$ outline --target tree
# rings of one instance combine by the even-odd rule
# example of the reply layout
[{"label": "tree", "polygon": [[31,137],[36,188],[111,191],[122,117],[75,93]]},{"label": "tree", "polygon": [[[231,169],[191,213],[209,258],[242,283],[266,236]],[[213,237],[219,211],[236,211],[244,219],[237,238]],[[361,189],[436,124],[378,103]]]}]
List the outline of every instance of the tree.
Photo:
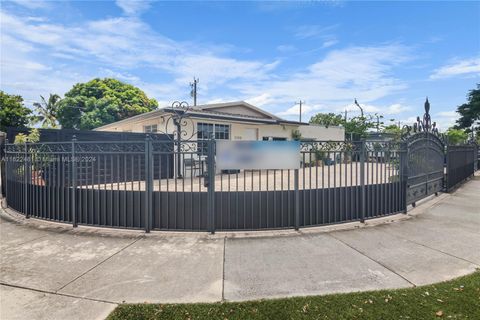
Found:
[{"label": "tree", "polygon": [[302,135],[300,131],[298,130],[293,130],[291,133],[291,135],[292,139],[296,141],[300,141],[302,139]]},{"label": "tree", "polygon": [[383,132],[392,136],[395,141],[399,141],[401,139],[403,132],[403,131],[401,128],[394,124],[393,124],[386,126],[383,130]]},{"label": "tree", "polygon": [[310,122],[311,124],[315,124],[322,125],[328,128],[330,126],[338,126],[343,124],[344,120],[340,114],[328,113],[319,113],[314,116],[311,117]]},{"label": "tree", "polygon": [[5,132],[7,127],[25,127],[29,122],[31,118],[31,110],[23,105],[23,98],[18,95],[10,95],[4,92],[5,91],[0,91],[0,130]]},{"label": "tree", "polygon": [[452,128],[449,128],[446,132],[446,133],[448,144],[453,145],[457,145],[465,143],[468,138],[468,134],[465,130]]},{"label": "tree", "polygon": [[57,116],[58,121],[64,128],[87,129],[91,129],[147,112],[152,111],[158,107],[158,102],[154,99],[149,99],[143,91],[136,87],[111,78],[100,79],[96,78],[86,83],[79,83],[73,86],[73,88],[65,94],[65,98],[61,101]]},{"label": "tree", "polygon": [[38,129],[36,128],[34,128],[30,130],[28,134],[20,133],[16,135],[14,143],[17,144],[23,144],[27,142],[31,143],[35,143],[40,141],[40,133]]},{"label": "tree", "polygon": [[[480,84],[477,84],[477,88],[470,90],[467,96],[467,102],[457,107],[457,111],[460,115],[460,117],[457,121],[456,129],[466,129],[467,132],[471,132],[471,126],[475,124],[476,121],[480,121]],[[480,131],[480,127],[476,127],[476,132]]]},{"label": "tree", "polygon": [[[369,130],[377,127],[377,121],[376,116],[370,116],[372,115],[354,117],[350,119],[345,119],[341,114],[327,113],[318,113],[310,119],[310,124],[317,124],[327,126],[343,126],[345,129],[345,134],[347,139],[353,140],[357,140],[366,137]],[[383,125],[383,122],[379,123]]]},{"label": "tree", "polygon": [[351,118],[344,121],[343,126],[345,127],[345,131],[347,139],[353,140],[357,140],[361,139],[366,138],[368,133],[369,129],[376,128],[377,124],[376,118],[370,115],[366,116],[360,116]]},{"label": "tree", "polygon": [[40,122],[43,128],[58,128],[57,118],[57,114],[59,106],[61,99],[59,95],[55,94],[49,94],[48,102],[42,95],[41,98],[41,102],[37,102],[33,103],[37,115],[34,116],[34,122]]}]

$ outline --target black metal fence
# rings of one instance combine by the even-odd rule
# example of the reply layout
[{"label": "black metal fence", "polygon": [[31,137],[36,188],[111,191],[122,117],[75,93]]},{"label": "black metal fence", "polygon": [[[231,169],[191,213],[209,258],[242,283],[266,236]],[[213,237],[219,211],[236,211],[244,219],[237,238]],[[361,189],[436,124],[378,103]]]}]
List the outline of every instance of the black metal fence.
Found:
[{"label": "black metal fence", "polygon": [[476,145],[461,145],[459,146],[448,146],[447,148],[446,167],[447,165],[446,184],[446,190],[450,191],[453,189],[466,179],[474,174],[474,172],[476,169],[476,163],[478,160],[478,153]]},{"label": "black metal fence", "polygon": [[[6,144],[6,181],[8,206],[28,216],[83,225],[152,230],[187,230],[191,231],[250,230],[296,228],[356,221],[407,211],[407,188],[409,160],[408,147],[405,143],[360,141],[356,142],[302,141],[299,156],[300,169],[280,170],[238,170],[222,171],[215,168],[215,140],[187,141],[154,140],[148,138],[142,141],[95,142],[89,141],[77,141],[28,144]],[[459,151],[449,154],[449,181],[460,181],[471,173],[458,157],[467,157],[470,153]]]},{"label": "black metal fence", "polygon": [[219,171],[215,169],[215,141],[154,141],[147,139],[143,141],[41,143],[20,145],[8,144],[6,150],[7,197],[9,206],[30,216],[76,224],[144,229],[208,231],[221,230],[246,230],[294,228],[361,220],[406,211],[403,187],[404,181],[400,172],[403,150],[396,144],[302,141],[299,157],[300,170],[255,170]]},{"label": "black metal fence", "polygon": [[408,171],[407,188],[407,204],[415,206],[417,201],[433,194],[436,194],[444,189],[445,179],[445,145],[443,139],[434,133],[426,131],[422,131],[407,136],[405,140],[408,150],[408,160],[406,170]]}]

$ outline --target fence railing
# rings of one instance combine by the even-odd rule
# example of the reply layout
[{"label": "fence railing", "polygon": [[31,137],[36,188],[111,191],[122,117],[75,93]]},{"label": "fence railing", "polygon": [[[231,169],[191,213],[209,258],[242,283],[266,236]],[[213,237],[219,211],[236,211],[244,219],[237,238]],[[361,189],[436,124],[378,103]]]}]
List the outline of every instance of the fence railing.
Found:
[{"label": "fence railing", "polygon": [[[153,230],[186,230],[190,231],[249,230],[297,228],[354,221],[358,221],[407,211],[406,193],[408,174],[407,148],[405,144],[386,142],[302,141],[299,156],[300,169],[252,170],[217,170],[215,166],[215,140],[186,141],[152,140],[148,138],[144,141],[90,142],[74,140],[60,143],[6,144],[6,184],[8,205],[27,216],[82,225]],[[456,184],[471,173],[460,157],[466,157],[467,152],[458,150],[448,156],[449,183]]]},{"label": "fence railing", "polygon": [[446,190],[450,191],[460,184],[462,182],[469,177],[473,175],[476,169],[476,164],[478,156],[477,146],[473,145],[462,145],[458,146],[447,146],[446,167],[447,165],[446,174]]}]

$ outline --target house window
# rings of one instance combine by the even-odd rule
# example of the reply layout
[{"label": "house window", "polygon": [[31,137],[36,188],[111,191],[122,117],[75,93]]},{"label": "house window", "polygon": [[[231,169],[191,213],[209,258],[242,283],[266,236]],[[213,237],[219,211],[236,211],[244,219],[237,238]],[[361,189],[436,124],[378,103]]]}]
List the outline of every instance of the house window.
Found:
[{"label": "house window", "polygon": [[214,128],[215,138],[216,139],[225,140],[229,140],[230,132],[230,126],[228,125],[219,124],[215,124]]},{"label": "house window", "polygon": [[150,125],[144,126],[144,132],[147,133],[156,133],[157,131],[157,126],[156,124],[154,125]]},{"label": "house window", "polygon": [[220,124],[201,123],[197,123],[197,136],[198,140],[203,140],[210,139],[213,133],[214,138],[220,140],[229,140],[230,138],[230,125]]},{"label": "house window", "polygon": [[[221,124],[201,123],[197,123],[197,140],[206,140],[210,139],[213,135],[215,139],[222,140],[230,140],[230,125]],[[197,152],[201,155],[207,155],[207,144],[200,141],[197,144]]]},{"label": "house window", "polygon": [[197,139],[200,140],[205,140],[210,139],[214,131],[214,127],[213,124],[203,123],[197,123]]}]

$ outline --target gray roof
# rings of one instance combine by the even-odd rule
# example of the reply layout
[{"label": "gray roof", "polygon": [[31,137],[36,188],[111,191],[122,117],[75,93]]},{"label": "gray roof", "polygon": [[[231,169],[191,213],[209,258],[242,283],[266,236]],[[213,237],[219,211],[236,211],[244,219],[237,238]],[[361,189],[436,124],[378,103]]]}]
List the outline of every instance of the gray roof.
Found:
[{"label": "gray roof", "polygon": [[[235,102],[218,103],[212,104],[198,105],[193,107],[189,107],[188,112],[192,117],[197,118],[216,119],[247,122],[271,124],[284,124],[309,125],[306,123],[295,121],[285,120],[243,101],[233,101]],[[99,127],[100,128],[109,126],[118,123],[123,123],[135,120],[145,119],[173,111],[173,107],[165,107],[125,119]],[[265,117],[256,116],[223,112],[216,110],[209,110],[212,109],[224,107],[229,107],[232,106],[244,106],[264,115]]]}]

